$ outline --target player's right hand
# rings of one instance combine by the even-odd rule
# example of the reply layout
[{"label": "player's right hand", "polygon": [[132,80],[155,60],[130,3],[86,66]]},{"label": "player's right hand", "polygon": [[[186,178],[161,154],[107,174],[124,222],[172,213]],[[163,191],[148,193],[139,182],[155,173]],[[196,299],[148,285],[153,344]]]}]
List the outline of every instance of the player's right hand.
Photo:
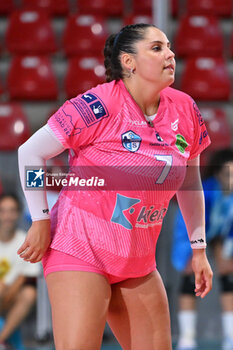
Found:
[{"label": "player's right hand", "polygon": [[17,253],[20,257],[26,261],[33,263],[39,262],[48,248],[50,244],[51,239],[50,228],[50,221],[51,220],[48,219],[44,220],[34,221],[28,232],[24,242],[18,250]]},{"label": "player's right hand", "polygon": [[196,296],[201,296],[199,297],[203,298],[209,293],[212,288],[212,284],[213,274],[211,267],[206,256],[206,252],[205,249],[193,249],[192,266],[195,276],[195,292]]}]

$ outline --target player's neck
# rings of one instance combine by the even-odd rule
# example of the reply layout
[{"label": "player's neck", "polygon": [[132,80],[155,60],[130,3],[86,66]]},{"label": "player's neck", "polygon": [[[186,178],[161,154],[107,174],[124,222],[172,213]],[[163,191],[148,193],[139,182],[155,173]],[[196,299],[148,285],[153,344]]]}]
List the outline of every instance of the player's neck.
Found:
[{"label": "player's neck", "polygon": [[158,110],[160,99],[160,90],[157,89],[154,83],[152,84],[147,84],[145,88],[145,84],[144,84],[129,78],[124,80],[124,83],[127,89],[135,101],[139,106],[144,114],[148,115],[154,115]]}]

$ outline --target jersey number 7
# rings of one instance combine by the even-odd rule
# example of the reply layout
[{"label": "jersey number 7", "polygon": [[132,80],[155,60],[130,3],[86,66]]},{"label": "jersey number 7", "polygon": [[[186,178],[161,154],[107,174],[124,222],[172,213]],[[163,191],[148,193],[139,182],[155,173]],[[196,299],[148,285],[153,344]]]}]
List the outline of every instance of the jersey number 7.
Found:
[{"label": "jersey number 7", "polygon": [[155,155],[156,160],[160,161],[165,162],[165,164],[160,175],[156,181],[156,184],[162,184],[165,180],[169,173],[172,166],[173,159],[171,155]]}]

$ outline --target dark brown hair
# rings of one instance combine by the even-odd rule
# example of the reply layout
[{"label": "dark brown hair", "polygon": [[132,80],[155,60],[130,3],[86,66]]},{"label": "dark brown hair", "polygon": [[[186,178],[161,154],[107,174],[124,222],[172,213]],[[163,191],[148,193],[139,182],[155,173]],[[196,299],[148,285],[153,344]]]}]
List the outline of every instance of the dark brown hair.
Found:
[{"label": "dark brown hair", "polygon": [[123,27],[119,33],[110,35],[107,39],[105,44],[104,53],[105,60],[104,63],[106,70],[106,81],[109,82],[113,80],[118,80],[123,78],[123,70],[121,65],[120,56],[122,52],[133,54],[136,54],[135,43],[144,39],[145,35],[145,31],[149,28],[152,27],[156,28],[156,26],[152,24],[139,23],[139,24],[128,25]]},{"label": "dark brown hair", "polygon": [[207,178],[212,176],[216,176],[219,174],[226,163],[231,162],[233,161],[233,149],[231,148],[226,148],[215,151],[211,155],[208,164],[203,175],[204,178]]}]

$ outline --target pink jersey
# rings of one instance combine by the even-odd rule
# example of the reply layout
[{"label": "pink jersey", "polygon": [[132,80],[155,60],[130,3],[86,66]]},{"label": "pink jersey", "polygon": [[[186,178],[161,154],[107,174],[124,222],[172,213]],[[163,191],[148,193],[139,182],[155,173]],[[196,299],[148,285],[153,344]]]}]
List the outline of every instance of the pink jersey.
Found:
[{"label": "pink jersey", "polygon": [[194,158],[209,145],[210,141],[203,120],[195,103],[188,95],[171,88],[164,89],[160,94],[160,103],[157,115],[151,127],[147,122],[141,110],[126,89],[122,80],[100,85],[79,96],[66,102],[48,121],[50,127],[64,146],[70,149],[70,163],[71,171],[76,172],[79,168],[81,173],[95,176],[97,171],[99,179],[107,177],[108,186],[101,190],[70,190],[63,188],[57,202],[51,211],[52,231],[52,240],[51,247],[82,259],[111,274],[124,277],[135,277],[147,274],[155,268],[155,247],[170,200],[182,184],[185,174],[186,160]]}]

